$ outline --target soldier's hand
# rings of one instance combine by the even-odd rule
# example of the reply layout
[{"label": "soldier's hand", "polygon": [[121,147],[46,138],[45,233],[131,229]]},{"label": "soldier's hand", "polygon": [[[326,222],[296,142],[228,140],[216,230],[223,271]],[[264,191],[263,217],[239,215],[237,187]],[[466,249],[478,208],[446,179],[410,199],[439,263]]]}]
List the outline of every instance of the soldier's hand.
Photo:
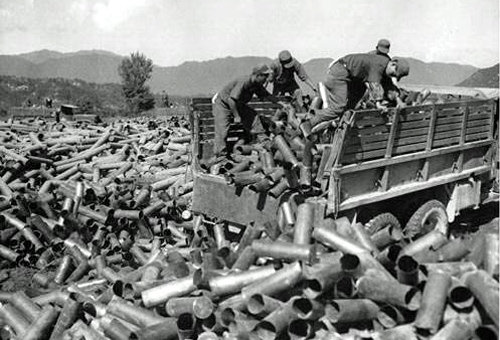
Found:
[{"label": "soldier's hand", "polygon": [[237,124],[241,123],[241,117],[239,115],[235,115],[233,119],[233,121],[236,125]]},{"label": "soldier's hand", "polygon": [[376,102],[376,108],[382,111],[382,113],[387,113],[388,111],[388,110],[387,106],[383,105],[379,102]]}]

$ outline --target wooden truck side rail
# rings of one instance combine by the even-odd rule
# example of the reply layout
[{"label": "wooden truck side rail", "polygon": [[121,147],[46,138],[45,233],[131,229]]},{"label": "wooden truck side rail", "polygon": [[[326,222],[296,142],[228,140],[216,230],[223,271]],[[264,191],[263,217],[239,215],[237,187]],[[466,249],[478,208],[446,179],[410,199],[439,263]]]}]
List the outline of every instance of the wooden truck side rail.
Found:
[{"label": "wooden truck side rail", "polygon": [[[466,178],[490,174],[492,166],[492,153],[494,142],[494,120],[496,115],[497,105],[495,100],[472,101],[409,107],[399,110],[395,110],[392,115],[383,116],[378,110],[353,112],[352,123],[347,125],[340,149],[331,169],[326,169],[321,179],[324,186],[328,186],[328,212],[335,214],[340,211],[457,181]],[[325,157],[334,152],[326,147]]]}]

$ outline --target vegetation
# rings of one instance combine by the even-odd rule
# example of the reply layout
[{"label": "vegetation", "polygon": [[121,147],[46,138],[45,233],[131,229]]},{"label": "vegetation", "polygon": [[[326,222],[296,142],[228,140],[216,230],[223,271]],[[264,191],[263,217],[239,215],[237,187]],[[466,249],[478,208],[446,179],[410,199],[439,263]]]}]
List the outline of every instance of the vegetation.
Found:
[{"label": "vegetation", "polygon": [[126,103],[130,112],[132,113],[136,113],[148,110],[154,108],[155,102],[154,97],[146,83],[151,77],[153,69],[153,61],[142,54],[138,52],[130,54],[130,57],[124,58],[118,68],[119,75],[122,79],[122,88]]},{"label": "vegetation", "polygon": [[31,78],[8,76],[0,76],[0,109],[5,112],[11,107],[28,106],[43,106],[45,103],[45,98],[52,98],[53,102],[53,107],[57,108],[62,104],[71,104],[80,106],[87,113],[96,113],[102,115],[113,115],[123,111],[125,108],[125,103],[121,91],[121,86],[118,84],[102,84],[88,83],[84,81],[76,79],[48,78],[37,79]]}]

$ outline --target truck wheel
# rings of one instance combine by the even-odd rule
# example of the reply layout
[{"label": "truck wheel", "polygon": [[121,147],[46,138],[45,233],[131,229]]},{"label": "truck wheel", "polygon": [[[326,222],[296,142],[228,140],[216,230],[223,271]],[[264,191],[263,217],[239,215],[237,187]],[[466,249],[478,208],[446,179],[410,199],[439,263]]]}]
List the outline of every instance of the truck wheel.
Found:
[{"label": "truck wheel", "polygon": [[393,214],[389,213],[383,213],[378,215],[373,218],[368,222],[367,222],[365,226],[369,234],[371,235],[384,228],[388,226],[392,226],[396,228],[401,228],[400,224],[398,220]]},{"label": "truck wheel", "polygon": [[445,206],[439,200],[430,200],[420,206],[410,218],[404,230],[405,236],[409,238],[413,238],[420,235],[424,235],[433,230],[437,230],[446,235],[448,231],[448,219]]}]

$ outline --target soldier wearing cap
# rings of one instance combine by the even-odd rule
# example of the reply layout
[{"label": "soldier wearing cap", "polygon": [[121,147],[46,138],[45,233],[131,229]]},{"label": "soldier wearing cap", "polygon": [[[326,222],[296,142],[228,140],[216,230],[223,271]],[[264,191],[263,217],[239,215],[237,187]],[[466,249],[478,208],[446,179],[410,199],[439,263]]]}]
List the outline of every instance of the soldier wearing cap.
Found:
[{"label": "soldier wearing cap", "polygon": [[229,152],[226,141],[231,122],[241,122],[247,135],[246,137],[250,137],[251,133],[261,137],[265,132],[261,122],[256,112],[247,105],[255,94],[260,98],[268,100],[274,103],[281,103],[277,98],[269,93],[263,86],[266,82],[272,70],[266,64],[260,64],[254,67],[251,75],[243,76],[232,81],[214,96],[213,101],[214,126],[215,130],[214,152],[216,157],[222,156],[225,157]]},{"label": "soldier wearing cap", "polygon": [[[322,122],[336,119],[340,117],[346,109],[354,109],[367,90],[369,99],[374,102],[377,108],[383,110],[387,109],[381,103],[384,98],[384,92],[388,90],[392,85],[391,77],[395,77],[398,80],[409,74],[409,64],[405,59],[399,58],[394,58],[391,60],[385,56],[378,54],[363,53],[359,54],[351,54],[341,58],[329,66],[324,83],[325,90],[323,101],[323,109],[318,111],[316,115],[311,118],[311,125],[314,126]],[[404,105],[397,97],[398,105]]]},{"label": "soldier wearing cap", "polygon": [[375,50],[374,50],[368,53],[372,54],[376,54],[380,55],[385,56],[390,59],[389,55],[390,47],[390,41],[386,39],[380,39],[377,44]]},{"label": "soldier wearing cap", "polygon": [[290,94],[297,102],[298,106],[302,107],[302,94],[295,78],[295,74],[302,81],[309,86],[312,90],[316,92],[316,89],[312,81],[305,71],[303,65],[294,58],[289,51],[285,50],[279,53],[278,58],[272,62],[270,66],[272,71],[270,81],[273,82],[273,95],[283,95]]}]

